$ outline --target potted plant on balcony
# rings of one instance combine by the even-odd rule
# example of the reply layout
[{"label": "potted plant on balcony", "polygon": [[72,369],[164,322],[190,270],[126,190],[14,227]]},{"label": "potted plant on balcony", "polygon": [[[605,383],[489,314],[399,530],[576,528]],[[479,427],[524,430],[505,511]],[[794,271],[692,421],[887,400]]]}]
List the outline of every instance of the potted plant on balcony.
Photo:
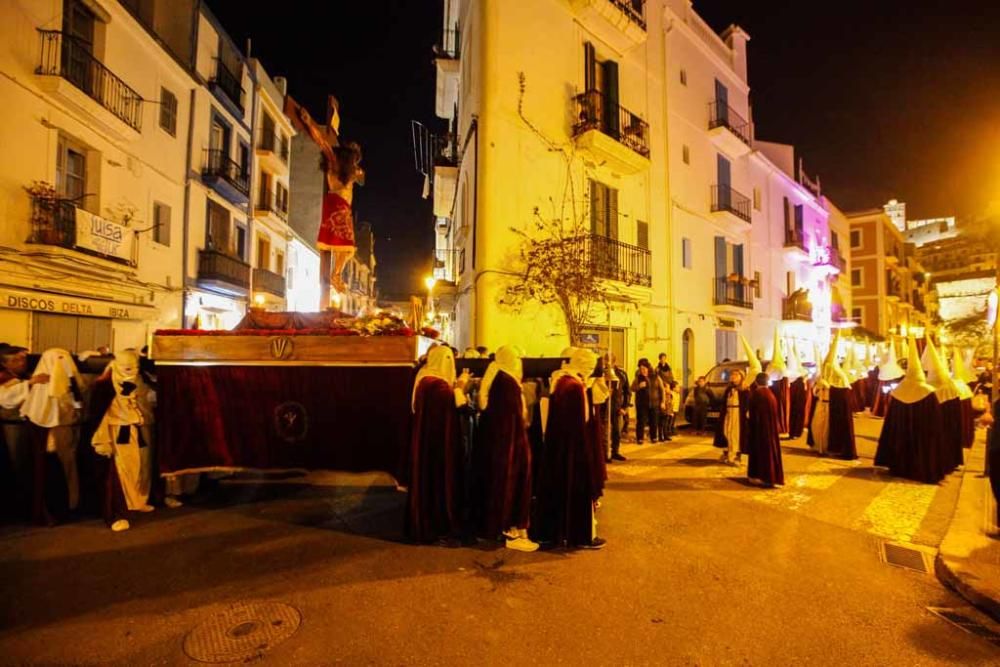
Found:
[{"label": "potted plant on balcony", "polygon": [[57,210],[61,200],[54,186],[48,182],[35,180],[30,186],[26,186],[25,189],[32,201],[31,224],[31,235],[28,242],[48,244],[58,244],[61,236],[57,223]]}]

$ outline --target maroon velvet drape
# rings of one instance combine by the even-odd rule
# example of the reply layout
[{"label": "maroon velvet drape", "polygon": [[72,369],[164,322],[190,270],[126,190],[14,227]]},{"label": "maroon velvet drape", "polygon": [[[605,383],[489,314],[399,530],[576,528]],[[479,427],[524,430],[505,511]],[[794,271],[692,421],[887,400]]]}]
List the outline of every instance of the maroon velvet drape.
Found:
[{"label": "maroon velvet drape", "polygon": [[856,447],[853,419],[853,394],[851,389],[831,387],[829,391],[829,430],[828,451],[839,458],[847,460],[853,460],[858,458]]},{"label": "maroon velvet drape", "polygon": [[410,442],[410,468],[405,525],[405,533],[415,542],[426,542],[448,537],[457,537],[461,534],[464,455],[461,431],[453,388],[443,379],[426,376],[417,387],[414,414]]},{"label": "maroon velvet drape", "polygon": [[936,483],[942,480],[947,473],[941,435],[941,410],[936,395],[932,393],[916,403],[908,404],[895,399],[890,402],[876,452],[875,464],[888,467],[892,475],[927,483]]},{"label": "maroon velvet drape", "polygon": [[375,470],[389,472],[405,485],[408,477],[406,452],[409,436],[411,392],[414,370],[409,366],[158,366],[158,448],[161,473],[212,468],[281,469],[331,469],[357,472]]},{"label": "maroon velvet drape", "polygon": [[762,387],[758,387],[750,392],[749,401],[748,436],[748,477],[772,485],[783,485],[784,481],[778,421],[778,401],[771,392]]},{"label": "maroon velvet drape", "polygon": [[521,388],[515,380],[504,372],[498,372],[490,387],[487,407],[481,414],[475,442],[474,463],[476,478],[475,512],[479,533],[485,539],[496,539],[504,531],[513,527],[525,529],[529,526],[531,498],[531,453],[523,413],[523,402]]},{"label": "maroon velvet drape", "polygon": [[799,377],[790,383],[789,390],[789,425],[788,432],[790,438],[795,439],[801,437],[805,427],[806,418],[809,413],[810,403],[810,393],[808,389],[804,378]]},{"label": "maroon velvet drape", "polygon": [[538,524],[535,532],[539,539],[561,545],[579,546],[590,543],[593,537],[592,516],[592,504],[603,492],[604,476],[603,453],[598,451],[593,419],[585,421],[585,394],[583,384],[574,378],[564,376],[557,381],[551,395],[543,458],[538,489]]},{"label": "maroon velvet drape", "polygon": [[790,387],[788,378],[783,377],[771,384],[770,389],[776,399],[777,405],[777,427],[779,433],[786,434],[790,432]]}]

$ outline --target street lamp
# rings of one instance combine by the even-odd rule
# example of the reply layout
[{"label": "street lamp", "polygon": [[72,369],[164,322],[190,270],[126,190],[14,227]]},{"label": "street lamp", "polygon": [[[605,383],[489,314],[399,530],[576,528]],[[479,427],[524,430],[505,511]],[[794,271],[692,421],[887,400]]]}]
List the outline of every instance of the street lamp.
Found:
[{"label": "street lamp", "polygon": [[428,315],[424,317],[429,318],[431,313],[433,313],[433,290],[436,284],[437,279],[431,275],[427,275],[424,279],[424,283],[427,289],[427,301],[426,310]]}]

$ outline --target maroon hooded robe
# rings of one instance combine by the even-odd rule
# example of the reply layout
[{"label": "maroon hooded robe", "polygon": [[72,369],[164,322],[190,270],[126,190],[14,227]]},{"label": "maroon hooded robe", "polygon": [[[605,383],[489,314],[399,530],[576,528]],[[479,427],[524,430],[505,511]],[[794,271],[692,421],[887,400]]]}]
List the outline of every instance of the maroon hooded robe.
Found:
[{"label": "maroon hooded robe", "polygon": [[800,438],[806,426],[806,419],[810,412],[811,402],[811,393],[804,378],[798,377],[789,386],[789,425],[788,432],[790,438],[795,439]]},{"label": "maroon hooded robe", "polygon": [[522,392],[518,382],[504,372],[498,372],[489,389],[487,407],[481,414],[475,443],[476,495],[476,516],[479,534],[486,539],[496,539],[504,531],[513,527],[527,529],[529,524],[531,496],[531,451],[524,420]]},{"label": "maroon hooded robe", "polygon": [[853,419],[853,394],[850,388],[829,387],[829,431],[827,451],[841,459],[853,460],[858,458],[856,447]]},{"label": "maroon hooded robe", "polygon": [[585,420],[586,403],[584,386],[581,381],[570,376],[563,376],[557,380],[550,399],[538,498],[538,538],[559,545],[579,546],[589,544],[593,538],[593,503],[602,495],[605,475],[604,455],[596,433],[596,423],[594,419]]},{"label": "maroon hooded robe", "polygon": [[967,449],[973,446],[975,438],[975,419],[972,407],[972,398],[960,399],[960,411],[962,426],[962,446]]},{"label": "maroon hooded robe", "polygon": [[868,383],[867,378],[860,378],[852,383],[851,388],[853,399],[852,408],[853,412],[863,412],[868,405],[867,390]]},{"label": "maroon hooded robe", "polygon": [[460,535],[462,526],[463,452],[461,431],[454,391],[445,379],[425,376],[417,387],[410,443],[410,468],[405,527],[406,536],[417,542],[427,542]]},{"label": "maroon hooded robe", "polygon": [[765,387],[759,386],[749,393],[748,444],[749,451],[748,464],[748,477],[762,481],[766,485],[784,485],[784,479],[778,423],[778,403],[772,392],[767,391]]},{"label": "maroon hooded robe", "polygon": [[890,401],[880,437],[875,459],[875,465],[888,467],[892,475],[926,483],[938,483],[946,476],[947,471],[942,450],[940,404],[935,394],[931,393],[919,401],[910,404],[897,400]]},{"label": "maroon hooded robe", "polygon": [[950,472],[961,466],[964,462],[963,442],[964,434],[961,400],[956,397],[941,403],[943,455],[945,468]]},{"label": "maroon hooded robe", "polygon": [[777,403],[777,422],[778,432],[782,434],[790,433],[790,387],[788,378],[782,377],[770,385],[770,390],[775,396]]}]

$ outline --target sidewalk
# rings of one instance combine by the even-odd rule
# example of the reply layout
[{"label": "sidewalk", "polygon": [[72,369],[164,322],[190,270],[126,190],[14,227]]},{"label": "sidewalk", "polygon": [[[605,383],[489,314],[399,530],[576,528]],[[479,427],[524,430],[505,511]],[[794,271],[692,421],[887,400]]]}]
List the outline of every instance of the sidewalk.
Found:
[{"label": "sidewalk", "polygon": [[987,477],[983,476],[986,444],[981,429],[973,447],[967,453],[959,499],[952,522],[941,544],[935,564],[935,571],[940,581],[973,604],[1000,622],[1000,539],[991,538],[986,533],[996,534],[997,528],[994,524],[996,509]]}]

